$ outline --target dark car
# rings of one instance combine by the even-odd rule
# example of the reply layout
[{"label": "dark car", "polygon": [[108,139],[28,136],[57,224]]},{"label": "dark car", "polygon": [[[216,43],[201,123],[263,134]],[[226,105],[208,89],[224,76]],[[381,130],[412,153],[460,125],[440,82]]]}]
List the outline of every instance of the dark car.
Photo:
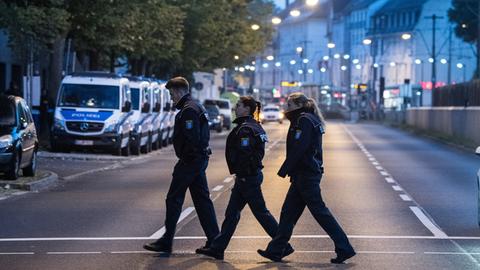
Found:
[{"label": "dark car", "polygon": [[35,176],[37,162],[36,157],[38,147],[38,141],[36,131],[31,112],[25,101],[20,97],[0,95],[0,172],[5,173],[7,178],[13,180],[17,179],[22,168],[24,176]]},{"label": "dark car", "polygon": [[218,106],[214,105],[205,105],[205,108],[207,112],[209,117],[209,121],[210,129],[214,129],[219,133],[223,130],[223,126],[224,122],[223,115],[220,114],[220,110]]}]

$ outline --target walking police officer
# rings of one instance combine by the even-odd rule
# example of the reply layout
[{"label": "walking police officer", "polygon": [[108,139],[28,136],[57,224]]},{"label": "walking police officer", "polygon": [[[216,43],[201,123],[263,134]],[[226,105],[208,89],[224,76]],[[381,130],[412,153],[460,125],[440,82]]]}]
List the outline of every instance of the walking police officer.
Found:
[{"label": "walking police officer", "polygon": [[287,137],[287,156],[278,173],[282,177],[289,175],[291,184],[282,207],[278,233],[268,245],[266,250],[257,250],[260,255],[274,261],[281,261],[285,250],[290,239],[295,225],[305,208],[307,206],[312,215],[333,241],[335,246],[336,258],[331,259],[332,263],[339,264],[354,256],[355,252],[346,235],[325,204],[321,197],[320,182],[323,172],[322,145],[322,135],[324,131],[324,121],[314,100],[307,98],[303,93],[292,93],[288,99],[288,107],[286,115],[291,123]]},{"label": "walking police officer", "polygon": [[167,82],[166,87],[169,90],[176,108],[180,110],[175,118],[173,144],[176,155],[179,159],[173,170],[172,179],[166,200],[165,234],[155,242],[144,245],[145,249],[158,252],[171,253],[176,226],[179,218],[187,189],[189,189],[201,225],[207,237],[207,248],[219,232],[213,204],[210,198],[205,171],[208,165],[209,156],[211,153],[209,146],[209,139],[210,135],[209,131],[208,120],[205,109],[198,102],[194,101],[189,93],[189,85],[187,80],[181,77],[175,77]]},{"label": "walking police officer", "polygon": [[[235,109],[237,117],[234,122],[238,125],[231,132],[227,138],[226,149],[226,161],[231,174],[235,174],[235,182],[225,214],[225,219],[222,225],[221,232],[212,243],[209,248],[202,248],[197,250],[198,253],[223,260],[224,253],[240,219],[242,209],[248,204],[252,212],[265,231],[273,238],[277,232],[278,224],[267,208],[265,202],[261,189],[261,185],[263,180],[262,167],[263,169],[262,161],[264,154],[265,143],[267,139],[266,133],[254,117],[259,115],[261,104],[251,97],[242,96],[238,102]],[[290,245],[285,245],[288,247],[283,255],[286,256],[294,252]]]}]

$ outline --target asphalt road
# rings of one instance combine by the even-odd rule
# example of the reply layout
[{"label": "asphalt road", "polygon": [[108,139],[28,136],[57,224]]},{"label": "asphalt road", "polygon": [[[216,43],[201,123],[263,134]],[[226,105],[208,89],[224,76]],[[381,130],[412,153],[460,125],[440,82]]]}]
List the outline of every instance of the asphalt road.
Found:
[{"label": "asphalt road", "polygon": [[[475,177],[480,160],[474,155],[393,129],[373,124],[352,124],[330,122],[324,141],[325,174],[321,184],[323,196],[328,206],[349,236],[358,253],[348,264],[338,266],[329,264],[329,259],[334,256],[332,243],[306,210],[297,225],[291,242],[297,252],[287,258],[286,263],[271,263],[256,254],[256,249],[265,247],[269,238],[246,207],[236,233],[227,250],[225,261],[216,261],[194,254],[194,250],[204,244],[205,239],[189,196],[185,200],[183,216],[178,226],[173,256],[167,257],[144,251],[142,245],[161,235],[165,213],[164,199],[168,190],[172,169],[176,161],[171,147],[134,160],[120,161],[43,160],[42,166],[59,170],[59,175],[65,178],[62,185],[49,191],[13,197],[0,202],[0,269],[298,269],[480,269],[480,231],[477,218],[477,187]],[[268,206],[275,217],[279,215],[289,182],[275,175],[284,158],[285,138],[288,122],[281,125],[272,123],[265,125],[270,141],[264,163],[265,180],[262,187]],[[214,152],[207,172],[211,194],[221,224],[233,181],[229,175],[223,157],[225,134],[213,134],[211,144]]]}]

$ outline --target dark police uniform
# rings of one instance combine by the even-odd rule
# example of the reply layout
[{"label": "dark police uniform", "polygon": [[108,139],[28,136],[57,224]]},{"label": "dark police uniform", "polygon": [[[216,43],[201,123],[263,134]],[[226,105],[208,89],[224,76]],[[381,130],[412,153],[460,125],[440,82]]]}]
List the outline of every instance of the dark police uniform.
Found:
[{"label": "dark police uniform", "polygon": [[267,136],[263,128],[250,116],[236,118],[234,122],[238,125],[231,132],[227,138],[226,149],[225,153],[227,164],[231,174],[236,174],[236,179],[226,211],[225,215],[225,219],[222,225],[221,233],[217,236],[211,246],[212,250],[222,253],[226,248],[233,234],[240,219],[240,214],[247,203],[253,214],[267,233],[273,238],[276,234],[278,227],[278,223],[266,207],[265,201],[261,189],[261,185],[263,181],[263,175],[261,171],[263,167],[262,162],[264,155],[265,142],[267,141]]},{"label": "dark police uniform", "polygon": [[335,250],[337,254],[352,254],[354,251],[348,240],[346,235],[322,200],[320,188],[320,182],[323,172],[322,143],[322,136],[324,132],[320,119],[314,114],[301,109],[291,112],[291,123],[287,138],[287,156],[278,173],[279,176],[284,177],[289,174],[291,183],[282,208],[278,232],[275,238],[269,243],[266,251],[273,257],[277,259],[281,259],[281,255],[291,237],[295,225],[305,208],[307,206],[312,215],[334,242],[335,246]]},{"label": "dark police uniform", "polygon": [[188,93],[177,103],[176,108],[180,110],[176,116],[175,121],[173,139],[173,144],[176,155],[179,159],[174,168],[172,181],[166,199],[166,206],[165,233],[158,241],[167,246],[171,247],[177,222],[180,216],[187,188],[190,190],[191,196],[202,227],[207,237],[207,246],[218,235],[219,231],[213,204],[210,198],[205,171],[208,165],[209,156],[211,152],[209,148],[209,140],[210,134],[206,112],[202,105],[193,100]]}]

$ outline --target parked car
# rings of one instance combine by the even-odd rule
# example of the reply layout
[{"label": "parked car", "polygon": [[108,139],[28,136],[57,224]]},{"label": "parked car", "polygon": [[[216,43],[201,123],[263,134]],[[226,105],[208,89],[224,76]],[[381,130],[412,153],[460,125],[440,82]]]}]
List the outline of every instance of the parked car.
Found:
[{"label": "parked car", "polygon": [[281,124],[283,123],[284,115],[285,114],[281,111],[279,106],[275,105],[268,105],[266,106],[265,106],[260,114],[260,119],[262,123],[268,122],[271,121],[279,122]]},{"label": "parked car", "polygon": [[208,114],[209,119],[209,123],[210,129],[215,129],[218,133],[222,132],[223,128],[223,117],[220,113],[220,110],[218,106],[214,105],[206,105],[205,108]]},{"label": "parked car", "polygon": [[[477,194],[478,200],[478,223],[480,227],[480,168],[477,172],[477,190],[479,193]],[[480,145],[476,150],[476,155],[479,156],[480,156]]]},{"label": "parked car", "polygon": [[129,80],[114,74],[98,72],[83,72],[70,75],[65,77],[62,82],[58,94],[57,105],[55,110],[54,123],[51,134],[51,145],[53,151],[68,151],[71,147],[93,148],[104,148],[116,155],[123,155],[128,156],[130,152],[130,135],[134,125],[131,116],[131,94],[129,86]]},{"label": "parked car", "polygon": [[219,107],[220,113],[223,117],[223,124],[226,129],[229,130],[231,129],[232,121],[232,107],[229,99],[206,99],[204,102],[204,106],[206,106],[215,105]]},{"label": "parked car", "polygon": [[25,101],[20,97],[0,95],[0,172],[5,173],[8,179],[13,180],[18,179],[21,169],[24,176],[34,176],[36,171],[37,162],[38,140],[36,131],[31,112]]}]

